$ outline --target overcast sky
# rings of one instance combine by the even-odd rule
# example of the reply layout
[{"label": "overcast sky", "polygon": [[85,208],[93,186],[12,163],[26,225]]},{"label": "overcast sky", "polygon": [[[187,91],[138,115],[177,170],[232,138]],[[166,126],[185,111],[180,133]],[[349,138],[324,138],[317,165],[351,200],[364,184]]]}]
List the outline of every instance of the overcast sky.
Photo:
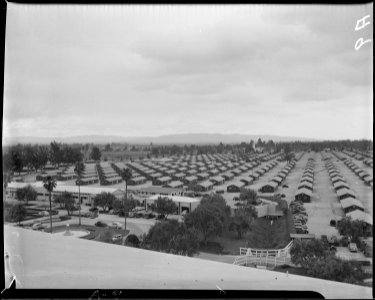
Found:
[{"label": "overcast sky", "polygon": [[[51,6],[23,5],[8,3],[6,31],[5,84],[3,128],[3,137],[15,136],[58,137],[85,135],[154,136],[179,133],[219,133],[266,134],[324,139],[347,139],[372,138],[373,41],[365,44],[356,52],[354,45],[359,38],[372,39],[373,33],[372,5],[346,6],[278,6],[274,5],[228,6]],[[371,24],[361,30],[355,31],[357,21],[367,15]]]}]

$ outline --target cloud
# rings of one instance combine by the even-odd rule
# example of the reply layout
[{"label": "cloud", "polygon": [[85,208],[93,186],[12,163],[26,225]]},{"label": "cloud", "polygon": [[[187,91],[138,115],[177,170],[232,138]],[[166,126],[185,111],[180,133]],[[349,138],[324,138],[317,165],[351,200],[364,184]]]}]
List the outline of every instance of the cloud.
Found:
[{"label": "cloud", "polygon": [[[372,36],[372,25],[360,32],[354,30],[356,19],[372,11],[372,5],[348,6],[203,6],[125,6],[121,7],[67,6],[63,8],[15,5],[11,4],[7,20],[7,28],[4,103],[4,132],[10,132],[14,135],[53,134],[71,135],[100,133],[105,134],[157,135],[165,133],[201,131],[220,132],[233,132],[237,130],[260,133],[265,132],[290,136],[309,134],[313,137],[358,136],[358,126],[341,133],[338,125],[331,125],[332,109],[339,104],[342,113],[335,115],[336,123],[344,122],[354,104],[359,124],[366,124],[362,113],[369,108],[372,100],[372,47],[363,46],[358,52],[353,49],[358,36]],[[307,119],[313,124],[319,118],[314,130],[295,125]],[[38,117],[41,121],[30,121]]]}]

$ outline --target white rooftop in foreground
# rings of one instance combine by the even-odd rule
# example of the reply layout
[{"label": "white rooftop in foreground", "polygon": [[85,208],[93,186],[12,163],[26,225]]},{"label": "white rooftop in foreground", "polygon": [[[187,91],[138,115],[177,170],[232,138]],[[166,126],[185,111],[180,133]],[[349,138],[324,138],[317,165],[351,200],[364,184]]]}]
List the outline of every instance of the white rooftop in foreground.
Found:
[{"label": "white rooftop in foreground", "polygon": [[216,290],[218,285],[222,290],[281,290],[316,291],[326,298],[355,298],[368,299],[372,298],[372,289],[364,287],[336,282],[275,272],[186,257],[143,250],[80,239],[67,239],[63,236],[55,235],[4,225],[4,252],[9,252],[11,268],[24,288],[51,289],[190,289],[199,290],[203,289]]}]

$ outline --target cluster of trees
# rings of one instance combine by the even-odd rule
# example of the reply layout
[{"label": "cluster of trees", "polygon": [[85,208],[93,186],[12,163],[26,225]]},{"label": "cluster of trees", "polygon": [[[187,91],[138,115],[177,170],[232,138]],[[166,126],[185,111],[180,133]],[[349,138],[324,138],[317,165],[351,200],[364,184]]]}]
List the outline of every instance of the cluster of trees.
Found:
[{"label": "cluster of trees", "polygon": [[288,148],[294,151],[305,151],[309,149],[317,152],[323,150],[327,148],[340,150],[347,149],[351,150],[352,149],[356,149],[362,151],[366,151],[373,148],[373,141],[369,140],[363,140],[350,140],[328,141],[316,141],[304,142],[300,141],[288,142],[281,142],[276,144],[276,151],[280,151],[281,149]]},{"label": "cluster of trees", "polygon": [[93,147],[90,154],[90,158],[95,161],[100,161],[101,156],[101,152],[99,148],[97,147]]},{"label": "cluster of trees", "polygon": [[[251,229],[251,225],[256,215],[253,205],[256,201],[257,196],[255,191],[244,190],[241,202],[242,204],[235,209],[232,213],[224,198],[220,195],[214,194],[204,196],[197,208],[185,216],[184,220],[181,224],[174,220],[166,220],[155,224],[144,238],[142,245],[148,249],[191,256],[199,251],[200,245],[207,245],[208,241],[222,235],[227,230],[236,232],[238,238],[242,238],[244,233]],[[155,209],[164,207],[164,211],[159,211],[167,216],[167,211],[174,212],[178,208],[171,200],[168,205],[168,201],[161,198],[155,202]]]},{"label": "cluster of trees", "polygon": [[263,141],[259,138],[256,142],[252,140],[249,143],[243,142],[239,144],[223,144],[221,141],[219,144],[203,145],[197,145],[193,144],[187,145],[150,145],[150,147],[146,147],[145,150],[149,150],[153,156],[164,156],[175,155],[192,154],[190,155],[199,154],[210,154],[230,152],[235,153],[251,153],[255,151],[255,148],[261,149],[263,151],[272,152],[276,150],[276,145],[273,140]]},{"label": "cluster of trees", "polygon": [[[136,206],[140,205],[139,201],[135,200],[131,195],[125,199],[118,199],[111,193],[106,192],[102,192],[94,197],[93,202],[94,200],[94,206],[96,207],[100,207],[104,213],[108,212],[111,210],[113,210],[115,214],[118,214],[123,216],[124,212],[124,210],[126,211],[128,212],[135,208]],[[124,209],[124,205],[125,205],[125,209]]]},{"label": "cluster of trees", "polygon": [[233,212],[233,216],[229,225],[229,230],[237,232],[237,238],[241,239],[244,234],[250,230],[252,223],[257,216],[254,206],[258,204],[258,196],[256,191],[251,189],[242,188],[240,193],[239,198],[236,202],[236,208]]},{"label": "cluster of trees", "polygon": [[37,197],[37,193],[34,188],[30,185],[25,186],[27,187],[20,188],[16,190],[16,195],[15,195],[17,200],[24,201],[28,204],[28,201],[35,201]]},{"label": "cluster of trees", "polygon": [[75,203],[75,201],[73,197],[73,194],[69,192],[63,192],[62,194],[55,196],[54,200],[54,204],[55,203],[59,204],[60,208],[63,208],[67,210],[68,215],[72,215],[73,212],[77,209]]},{"label": "cluster of trees", "polygon": [[167,219],[169,215],[177,212],[178,207],[175,202],[174,203],[171,199],[164,197],[159,197],[154,203],[150,205],[150,209],[155,212],[159,214],[164,218]]},{"label": "cluster of trees", "polygon": [[49,146],[43,145],[23,145],[19,144],[14,146],[8,147],[3,153],[3,172],[20,173],[26,167],[29,173],[32,170],[36,171],[44,169],[48,162],[50,162],[55,166],[59,166],[62,164],[72,164],[83,159],[82,158],[81,147],[58,143],[54,141]]},{"label": "cluster of trees", "polygon": [[25,204],[20,203],[16,204],[8,204],[4,203],[4,219],[9,222],[18,222],[18,224],[25,219],[27,215],[27,211],[24,205]]},{"label": "cluster of trees", "polygon": [[343,260],[335,256],[334,252],[330,251],[327,244],[318,239],[314,239],[309,241],[302,241],[296,240],[291,249],[291,259],[294,264],[299,265],[306,270],[307,275],[310,276],[324,279],[350,283],[355,284],[361,283],[365,277],[363,272],[357,262]]},{"label": "cluster of trees", "polygon": [[358,220],[353,220],[349,217],[345,217],[339,221],[337,225],[337,228],[340,234],[341,235],[346,237],[351,241],[357,243],[359,242],[359,238],[362,237],[368,237],[372,236],[372,232],[365,229],[369,228],[368,227],[365,222]]},{"label": "cluster of trees", "polygon": [[146,249],[175,254],[192,256],[193,254],[197,253],[199,246],[199,241],[196,233],[193,228],[188,228],[185,223],[181,223],[176,220],[165,220],[154,225],[149,231],[147,235],[143,238],[142,247]]}]

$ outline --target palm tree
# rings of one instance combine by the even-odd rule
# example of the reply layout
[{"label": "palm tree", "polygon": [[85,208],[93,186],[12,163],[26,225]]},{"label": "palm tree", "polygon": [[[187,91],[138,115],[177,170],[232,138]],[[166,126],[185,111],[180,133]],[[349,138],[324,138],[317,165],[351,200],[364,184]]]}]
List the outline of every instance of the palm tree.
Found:
[{"label": "palm tree", "polygon": [[124,224],[124,228],[126,231],[126,218],[127,210],[126,212],[127,202],[127,188],[128,182],[132,177],[132,170],[129,168],[123,168],[125,169],[121,170],[121,176],[125,182],[125,189],[124,206],[124,216],[125,220]]},{"label": "palm tree", "polygon": [[51,198],[53,189],[56,187],[56,181],[53,177],[48,175],[43,181],[43,185],[45,189],[49,192],[49,196],[50,210],[49,214],[50,216],[50,228],[52,234],[52,203]]},{"label": "palm tree", "polygon": [[79,204],[79,224],[81,227],[81,206],[80,189],[81,179],[83,172],[85,168],[84,162],[80,161],[75,164],[74,172],[75,172],[77,176],[77,180],[76,182],[78,186],[79,194],[78,200]]}]

